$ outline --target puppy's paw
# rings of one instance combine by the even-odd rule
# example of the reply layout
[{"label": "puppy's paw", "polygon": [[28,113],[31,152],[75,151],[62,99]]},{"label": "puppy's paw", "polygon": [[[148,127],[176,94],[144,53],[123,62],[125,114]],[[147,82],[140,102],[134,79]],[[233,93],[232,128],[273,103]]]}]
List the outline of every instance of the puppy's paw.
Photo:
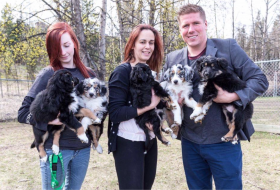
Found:
[{"label": "puppy's paw", "polygon": [[40,161],[45,162],[47,162],[48,156],[47,155],[41,158],[40,157]]},{"label": "puppy's paw", "polygon": [[179,116],[175,116],[174,119],[174,124],[179,125],[177,126],[181,126],[182,122],[182,118]]},{"label": "puppy's paw", "polygon": [[52,150],[55,155],[58,155],[59,153],[59,147],[57,145],[53,144],[52,146]]},{"label": "puppy's paw", "polygon": [[171,134],[172,139],[176,139],[177,138],[177,134],[176,136],[173,132],[173,134]]},{"label": "puppy's paw", "polygon": [[93,123],[94,124],[101,124],[101,120],[98,118],[94,120]]},{"label": "puppy's paw", "polygon": [[78,135],[78,138],[84,143],[88,143],[88,139],[85,133],[81,135]]},{"label": "puppy's paw", "polygon": [[231,142],[233,145],[238,144],[238,140],[232,140]]},{"label": "puppy's paw", "polygon": [[172,133],[173,133],[172,129],[171,129],[168,127],[165,129],[164,130],[167,134]]},{"label": "puppy's paw", "polygon": [[202,120],[204,119],[204,115],[203,114],[198,116],[194,119],[195,124],[196,123],[198,123],[202,124]]},{"label": "puppy's paw", "polygon": [[220,139],[224,142],[228,142],[233,140],[233,138],[232,137],[228,137],[224,136]]},{"label": "puppy's paw", "polygon": [[171,128],[178,127],[178,124],[175,123],[170,126]]},{"label": "puppy's paw", "polygon": [[92,146],[93,150],[95,150],[100,154],[104,153],[103,152],[103,150],[101,146],[102,145],[97,144],[99,145],[96,147],[94,145]]},{"label": "puppy's paw", "polygon": [[167,146],[171,146],[171,142],[169,142],[165,145]]},{"label": "puppy's paw", "polygon": [[190,116],[191,121],[192,120],[196,118],[198,116],[202,114],[202,110],[201,107],[196,107],[191,115]]}]

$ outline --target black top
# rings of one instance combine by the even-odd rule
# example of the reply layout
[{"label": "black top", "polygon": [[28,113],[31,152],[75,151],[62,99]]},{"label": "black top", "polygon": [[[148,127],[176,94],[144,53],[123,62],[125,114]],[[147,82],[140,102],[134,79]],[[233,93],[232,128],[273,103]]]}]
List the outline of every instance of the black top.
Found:
[{"label": "black top", "polygon": [[129,85],[130,77],[131,67],[130,63],[124,63],[115,68],[109,79],[109,100],[108,109],[109,113],[108,132],[108,136],[109,140],[108,145],[109,153],[116,150],[116,138],[117,136],[119,123],[137,117],[137,108],[132,107],[132,98],[130,92],[130,83]]},{"label": "black top", "polygon": [[[24,99],[20,108],[18,112],[18,120],[21,124],[22,123],[30,124],[34,126],[37,124],[30,113],[29,109],[32,102],[35,98],[37,94],[46,88],[48,80],[50,79],[54,72],[52,68],[51,67],[47,67],[43,69],[42,69],[38,75],[27,95]],[[82,143],[80,139],[77,137],[76,133],[71,130],[67,127],[66,127],[64,131],[61,133],[59,144],[60,144],[60,149],[79,150],[90,146],[90,140],[89,143]],[[64,68],[71,72],[72,75],[80,80],[84,80],[84,77],[80,71],[76,68]],[[53,134],[50,134],[48,138],[45,143],[45,148],[47,149],[51,149],[53,142]],[[50,127],[52,127],[52,125],[47,125],[49,124],[45,123],[39,126],[37,125],[38,128],[45,131]],[[91,71],[93,73],[89,73],[92,77],[94,77],[93,72],[94,73],[91,69]],[[90,139],[90,135],[87,135],[89,139]]]}]

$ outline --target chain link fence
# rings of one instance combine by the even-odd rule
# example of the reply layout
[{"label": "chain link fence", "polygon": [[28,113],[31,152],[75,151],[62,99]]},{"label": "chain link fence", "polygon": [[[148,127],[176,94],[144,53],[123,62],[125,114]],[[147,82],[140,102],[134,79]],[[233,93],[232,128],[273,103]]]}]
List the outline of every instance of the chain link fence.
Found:
[{"label": "chain link fence", "polygon": [[[267,91],[260,97],[256,99],[253,103],[254,107],[253,123],[258,125],[265,126],[271,126],[275,125],[280,127],[280,60],[272,60],[270,61],[261,61],[256,63],[262,70],[266,75],[269,82],[269,87]],[[0,122],[3,121],[15,120],[17,116],[17,111],[21,105],[24,97],[28,92],[33,82],[32,80],[1,79],[0,80]]]},{"label": "chain link fence", "polygon": [[269,83],[269,85],[268,89],[262,96],[258,98],[253,102],[254,106],[254,113],[253,118],[252,120],[255,125],[256,126],[260,128],[260,130],[270,131],[271,132],[276,131],[275,129],[279,130],[280,128],[280,60],[272,60],[268,61],[261,61],[255,62],[261,69],[265,74]]}]

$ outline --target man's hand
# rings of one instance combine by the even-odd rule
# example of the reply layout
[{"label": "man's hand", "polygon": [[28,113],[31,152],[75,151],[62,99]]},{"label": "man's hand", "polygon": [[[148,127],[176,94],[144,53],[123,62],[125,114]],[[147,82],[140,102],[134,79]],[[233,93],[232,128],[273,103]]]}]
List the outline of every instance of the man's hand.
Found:
[{"label": "man's hand", "polygon": [[214,102],[219,103],[230,103],[232,102],[240,99],[238,95],[234,92],[235,93],[230,93],[226,91],[225,91],[220,87],[215,84],[214,83],[216,90],[217,88],[218,92],[217,97],[213,99]]},{"label": "man's hand", "polygon": [[178,93],[178,103],[181,107],[183,105],[184,97],[181,97],[181,95],[183,91],[182,91]]}]

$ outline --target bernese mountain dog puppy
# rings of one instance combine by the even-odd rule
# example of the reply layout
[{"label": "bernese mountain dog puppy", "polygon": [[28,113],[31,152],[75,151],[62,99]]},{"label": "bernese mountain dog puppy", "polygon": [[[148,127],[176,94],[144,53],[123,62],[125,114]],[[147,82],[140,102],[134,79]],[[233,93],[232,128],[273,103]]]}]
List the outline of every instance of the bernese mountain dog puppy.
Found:
[{"label": "bernese mountain dog puppy", "polygon": [[[158,82],[154,80],[151,70],[147,64],[141,63],[137,63],[132,69],[130,76],[130,90],[132,97],[132,106],[138,108],[143,108],[151,104],[152,90],[154,88],[155,95],[169,101],[169,94],[162,88]],[[152,109],[139,116],[135,117],[136,122],[139,126],[144,132],[146,136],[145,146],[146,152],[150,145],[150,139],[149,130],[146,126],[146,123],[150,123],[153,127],[153,131],[158,139],[165,145],[169,145],[169,142],[163,136],[161,132],[161,120],[156,111]]]},{"label": "bernese mountain dog puppy", "polygon": [[[212,100],[216,97],[218,92],[214,85],[215,84],[220,87],[224,90],[232,93],[239,90],[246,88],[246,82],[240,79],[228,70],[228,62],[223,58],[217,58],[210,56],[201,56],[196,62],[196,66],[199,73],[201,79],[199,86],[199,91],[201,95],[201,98],[198,103],[196,108],[190,116],[190,119],[194,119],[196,123],[197,122],[201,122],[204,117],[209,109],[210,105],[212,104]],[[250,103],[246,105],[245,109],[243,109],[243,106],[238,106],[234,103],[221,103],[222,109],[226,119],[229,128],[229,132],[220,139],[226,142],[230,141],[234,144],[238,143],[237,133],[242,130],[247,120],[252,118],[253,110],[253,105],[250,101]],[[244,132],[248,140],[250,141],[250,137],[248,133],[244,129]]]},{"label": "bernese mountain dog puppy", "polygon": [[84,117],[81,119],[81,123],[84,128],[85,132],[89,127],[92,136],[93,142],[93,149],[100,153],[100,154],[104,151],[98,142],[103,131],[104,124],[103,124],[108,112],[107,107],[107,96],[106,98],[107,89],[104,82],[96,78],[87,78],[80,82],[75,88],[75,92],[78,98],[79,105],[80,107],[89,109],[94,115],[97,119],[93,120],[92,117]]},{"label": "bernese mountain dog puppy", "polygon": [[88,139],[82,126],[74,115],[74,113],[78,112],[78,100],[73,91],[74,87],[80,81],[75,77],[73,77],[71,73],[64,69],[60,69],[62,70],[55,71],[53,75],[49,80],[46,89],[37,94],[35,98],[30,107],[30,111],[38,126],[41,123],[47,123],[56,119],[57,117],[64,125],[54,125],[46,131],[41,130],[35,126],[33,126],[33,131],[35,139],[31,146],[32,149],[36,146],[39,152],[39,155],[42,161],[46,161],[47,157],[46,153],[44,149],[44,143],[50,133],[54,133],[54,141],[52,149],[57,155],[59,151],[59,135],[63,130],[66,124],[70,128],[77,133],[79,139],[84,142],[88,142]]}]

